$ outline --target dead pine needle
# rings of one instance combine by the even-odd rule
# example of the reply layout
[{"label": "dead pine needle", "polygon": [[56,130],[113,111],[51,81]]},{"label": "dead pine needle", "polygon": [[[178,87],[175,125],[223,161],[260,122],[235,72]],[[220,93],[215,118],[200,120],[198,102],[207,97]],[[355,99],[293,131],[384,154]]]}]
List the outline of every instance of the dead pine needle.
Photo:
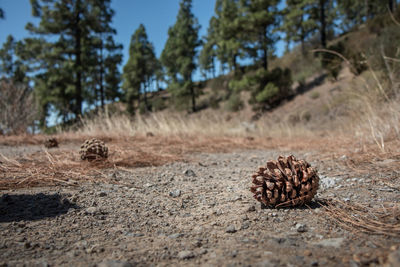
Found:
[{"label": "dead pine needle", "polygon": [[374,206],[372,207],[360,204],[353,203],[351,204],[336,200],[329,200],[323,205],[325,212],[328,216],[331,219],[339,225],[349,231],[357,233],[361,232],[369,234],[374,234],[398,237],[400,237],[400,206],[396,203],[391,203],[380,207]]}]

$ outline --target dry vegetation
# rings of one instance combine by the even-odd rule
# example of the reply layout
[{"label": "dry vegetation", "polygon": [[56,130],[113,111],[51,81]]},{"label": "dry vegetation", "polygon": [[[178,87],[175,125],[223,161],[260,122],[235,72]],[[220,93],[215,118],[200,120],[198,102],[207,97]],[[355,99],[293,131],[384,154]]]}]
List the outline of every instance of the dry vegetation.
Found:
[{"label": "dry vegetation", "polygon": [[[61,145],[60,149],[40,151],[22,158],[16,158],[0,155],[0,189],[9,189],[35,186],[60,184],[74,186],[82,182],[90,182],[101,181],[111,183],[121,183],[108,174],[117,168],[127,171],[132,167],[156,166],[175,161],[184,161],[186,154],[196,152],[228,152],[237,149],[277,149],[283,151],[303,150],[320,152],[320,161],[332,166],[332,175],[340,175],[335,172],[337,165],[343,165],[354,173],[366,173],[377,175],[375,182],[400,190],[396,181],[398,176],[400,153],[400,100],[396,81],[383,81],[380,75],[370,70],[357,77],[352,75],[346,68],[337,82],[327,82],[300,96],[253,122],[247,119],[251,116],[243,112],[232,113],[206,110],[195,114],[187,114],[168,112],[158,112],[147,115],[138,115],[133,119],[123,115],[113,116],[106,112],[93,119],[82,119],[82,127],[77,131],[61,132],[55,136]],[[348,230],[396,236],[400,235],[398,222],[392,218],[399,217],[399,207],[394,203],[389,203],[370,211],[368,204],[351,204],[334,201],[324,202],[325,210],[331,219]],[[86,138],[95,137],[107,142],[110,153],[108,160],[91,162],[80,161],[77,148]],[[42,135],[28,136],[0,136],[0,145],[42,145],[47,137]],[[301,111],[306,109],[311,114],[307,120],[303,118]],[[379,163],[386,160],[391,161],[383,166]],[[347,159],[338,161],[344,154]],[[331,91],[339,87],[339,93]],[[292,114],[299,115],[294,121]]]}]

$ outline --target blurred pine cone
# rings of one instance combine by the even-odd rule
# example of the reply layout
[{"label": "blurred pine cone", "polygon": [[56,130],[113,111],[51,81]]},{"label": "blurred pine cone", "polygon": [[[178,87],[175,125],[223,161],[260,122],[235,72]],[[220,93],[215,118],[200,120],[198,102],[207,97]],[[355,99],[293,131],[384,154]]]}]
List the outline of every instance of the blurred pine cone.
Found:
[{"label": "blurred pine cone", "polygon": [[106,145],[101,141],[97,139],[93,138],[94,139],[89,139],[84,142],[81,146],[79,153],[81,155],[81,159],[83,160],[87,159],[88,160],[93,160],[101,158],[107,158],[108,156],[108,149]]},{"label": "blurred pine cone", "polygon": [[44,146],[47,148],[54,148],[58,147],[58,142],[56,138],[51,138],[47,139],[44,143]]},{"label": "blurred pine cone", "polygon": [[299,206],[310,202],[318,190],[319,182],[319,178],[316,171],[304,160],[298,160],[292,155],[287,157],[279,156],[277,161],[274,160],[268,161],[265,167],[259,167],[258,171],[252,176],[254,186],[251,187],[251,192],[254,193],[254,198],[269,207],[278,207]]}]

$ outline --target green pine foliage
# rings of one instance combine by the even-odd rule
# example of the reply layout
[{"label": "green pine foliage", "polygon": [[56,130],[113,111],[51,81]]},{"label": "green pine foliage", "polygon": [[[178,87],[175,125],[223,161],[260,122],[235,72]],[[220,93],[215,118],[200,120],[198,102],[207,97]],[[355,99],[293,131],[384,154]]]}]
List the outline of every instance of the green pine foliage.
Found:
[{"label": "green pine foliage", "polygon": [[[155,54],[153,45],[149,42],[144,25],[141,24],[132,36],[129,51],[129,58],[123,69],[123,89],[125,94],[128,107],[128,109],[132,114],[134,111],[134,105],[133,101],[136,100],[143,111],[142,113],[151,109],[147,97],[147,93],[152,82],[157,74],[157,70],[159,69],[159,64]],[[143,96],[144,104],[141,103],[141,96]]]},{"label": "green pine foliage", "polygon": [[317,29],[317,24],[315,16],[311,16],[311,11],[313,7],[315,1],[311,0],[287,0],[285,9],[283,11],[283,22],[280,29],[285,35],[285,41],[288,43],[292,42],[296,43],[300,42],[301,46],[302,54],[305,55],[306,53],[305,43],[308,39]]},{"label": "green pine foliage", "polygon": [[30,81],[26,74],[28,70],[29,66],[25,63],[21,57],[24,47],[22,41],[16,41],[13,36],[9,35],[6,41],[0,50],[0,75],[7,78],[11,80],[15,83],[22,83],[26,84]]},{"label": "green pine foliage", "polygon": [[106,100],[115,100],[118,96],[119,73],[117,66],[122,58],[120,52],[121,46],[112,41],[116,31],[110,25],[114,13],[110,6],[110,0],[75,0],[71,1],[63,0],[31,0],[33,16],[40,19],[38,26],[28,22],[26,28],[36,37],[25,39],[28,50],[34,50],[38,53],[31,54],[31,60],[35,62],[34,76],[35,90],[44,114],[48,113],[49,107],[55,110],[64,122],[77,118],[82,114],[84,102],[88,105],[100,103],[103,108]]},{"label": "green pine foliage", "polygon": [[186,102],[191,101],[191,110],[196,112],[196,98],[197,94],[192,79],[193,73],[197,67],[195,61],[197,53],[197,48],[200,44],[198,33],[200,27],[197,20],[192,12],[192,0],[182,0],[180,3],[180,7],[175,24],[169,28],[167,41],[161,55],[161,61],[165,68],[169,79],[169,90],[173,96],[175,103]]},{"label": "green pine foliage", "polygon": [[229,71],[237,71],[238,67],[238,58],[243,56],[242,44],[244,32],[241,23],[241,12],[238,0],[217,0],[215,6],[215,17],[212,18],[210,22],[210,26],[213,30],[213,39],[216,45],[216,55],[220,62],[224,70],[226,63],[229,67]]},{"label": "green pine foliage", "polygon": [[280,18],[277,7],[279,0],[241,0],[241,7],[243,14],[240,24],[244,27],[244,38],[246,49],[249,55],[253,57],[255,61],[255,65],[260,65],[264,70],[268,70],[268,58],[270,54],[273,54],[276,42],[278,38],[276,30],[280,22]]}]

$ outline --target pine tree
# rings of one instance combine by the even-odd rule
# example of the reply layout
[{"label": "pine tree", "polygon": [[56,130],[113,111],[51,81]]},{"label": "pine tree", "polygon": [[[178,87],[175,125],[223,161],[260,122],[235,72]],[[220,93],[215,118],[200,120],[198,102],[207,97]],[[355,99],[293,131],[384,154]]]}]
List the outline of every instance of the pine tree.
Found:
[{"label": "pine tree", "polygon": [[[112,18],[113,12],[109,5],[110,1],[90,0],[31,0],[33,17],[40,18],[40,23],[36,26],[29,22],[26,28],[37,37],[26,39],[27,45],[37,47],[41,43],[41,49],[37,49],[38,53],[31,55],[36,61],[36,65],[40,66],[35,73],[35,90],[38,96],[42,98],[40,101],[43,109],[54,108],[62,117],[64,122],[78,117],[82,112],[83,102],[89,104],[95,102],[94,97],[99,90],[100,104],[104,105],[108,85],[114,93],[119,86],[117,64],[121,61],[120,46],[113,42],[114,29],[109,26]],[[106,76],[115,76],[118,80],[112,80]],[[43,110],[44,115],[49,111]]]},{"label": "pine tree", "polygon": [[241,0],[241,7],[243,11],[243,22],[240,24],[245,26],[244,30],[247,34],[247,48],[251,55],[258,57],[264,70],[268,69],[268,55],[273,52],[275,44],[278,38],[276,31],[280,21],[279,15],[277,7],[279,0]]},{"label": "pine tree", "polygon": [[309,15],[310,11],[313,7],[314,0],[286,0],[286,6],[283,12],[283,24],[280,29],[286,34],[285,38],[286,42],[300,42],[301,46],[302,54],[305,55],[305,42],[312,33],[314,33],[317,28],[315,18]]},{"label": "pine tree", "polygon": [[28,84],[28,78],[26,74],[28,67],[21,59],[18,55],[22,52],[23,47],[23,43],[20,41],[16,42],[13,36],[9,35],[6,41],[3,46],[0,50],[0,76],[10,79],[14,83],[23,83]]},{"label": "pine tree", "polygon": [[2,8],[0,8],[0,19],[4,19],[5,15],[4,17],[4,12]]},{"label": "pine tree", "polygon": [[347,31],[351,29],[356,26],[360,25],[369,19],[377,15],[388,11],[388,7],[392,12],[397,4],[397,1],[393,0],[384,1],[364,0],[355,0],[351,1],[345,0],[337,0],[337,5],[340,16],[341,23],[340,25],[343,31]]},{"label": "pine tree", "polygon": [[93,98],[100,102],[102,109],[104,109],[105,102],[106,100],[113,101],[117,98],[121,98],[121,92],[118,91],[120,80],[120,75],[118,67],[122,60],[122,55],[121,53],[122,45],[116,44],[113,37],[117,31],[110,26],[115,11],[110,7],[110,0],[91,0],[93,3],[93,10],[91,16],[93,18],[91,27],[93,28],[94,32],[92,39],[92,43],[95,48],[92,52],[92,56],[94,57],[94,70],[91,72],[95,75],[93,80],[95,89],[94,92],[97,95]]},{"label": "pine tree", "polygon": [[161,60],[167,71],[167,73],[172,82],[169,88],[174,96],[177,98],[185,98],[189,96],[191,97],[192,112],[196,111],[196,94],[192,78],[192,75],[196,68],[195,60],[197,52],[196,50],[200,43],[198,36],[198,32],[200,27],[197,20],[192,13],[192,0],[182,0],[180,3],[180,7],[175,24],[169,29],[167,41],[161,56]]},{"label": "pine tree", "polygon": [[203,42],[202,50],[200,51],[199,58],[199,64],[200,68],[203,72],[203,76],[207,79],[207,73],[210,72],[212,73],[212,77],[215,78],[215,67],[216,49],[216,45],[217,39],[215,26],[216,24],[216,18],[212,17],[210,21],[210,24],[207,31],[207,36],[203,37],[204,41]]},{"label": "pine tree", "polygon": [[155,54],[153,45],[149,42],[144,25],[140,24],[140,25],[131,38],[129,53],[129,58],[123,70],[123,89],[124,89],[128,104],[128,110],[133,111],[133,100],[137,100],[140,106],[141,95],[143,95],[145,109],[149,110],[149,105],[147,97],[147,93],[158,69],[158,62]]},{"label": "pine tree", "polygon": [[230,70],[237,70],[238,66],[237,62],[239,57],[243,57],[243,51],[242,36],[243,32],[240,19],[241,17],[238,0],[217,0],[215,4],[215,16],[211,17],[209,28],[213,34],[212,41],[216,44],[215,53],[219,61],[220,61],[222,70],[224,70],[225,65],[228,64]]}]

